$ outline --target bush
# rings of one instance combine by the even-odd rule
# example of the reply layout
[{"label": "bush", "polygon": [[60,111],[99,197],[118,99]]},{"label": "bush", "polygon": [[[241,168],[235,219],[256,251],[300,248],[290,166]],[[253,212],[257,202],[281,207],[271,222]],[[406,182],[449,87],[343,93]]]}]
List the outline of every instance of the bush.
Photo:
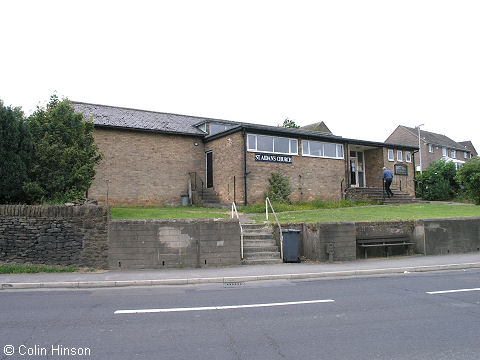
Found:
[{"label": "bush", "polygon": [[289,181],[288,177],[279,173],[272,173],[271,178],[267,181],[269,181],[269,186],[267,195],[272,202],[279,202],[290,203],[289,195],[291,194],[292,190]]},{"label": "bush", "polygon": [[463,165],[458,172],[458,179],[465,188],[468,197],[477,204],[480,204],[480,158],[472,158]]},{"label": "bush", "polygon": [[449,200],[455,197],[459,190],[459,186],[456,175],[456,168],[454,162],[445,162],[443,159],[438,161],[434,162],[421,174],[417,173],[417,197],[421,197],[425,200],[436,200],[440,201],[445,200]]}]

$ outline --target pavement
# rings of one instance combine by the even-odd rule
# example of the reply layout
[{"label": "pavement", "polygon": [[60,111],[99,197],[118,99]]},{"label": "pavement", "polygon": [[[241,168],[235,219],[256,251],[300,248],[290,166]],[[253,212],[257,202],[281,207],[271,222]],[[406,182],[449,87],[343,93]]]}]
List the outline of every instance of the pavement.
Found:
[{"label": "pavement", "polygon": [[0,274],[0,289],[79,288],[119,287],[132,286],[179,285],[211,283],[237,284],[252,281],[276,280],[319,279],[325,278],[376,275],[396,274],[433,271],[458,270],[476,268],[480,268],[480,253],[439,256],[407,256],[388,258],[380,258],[347,262],[323,263],[288,263],[272,265],[249,265],[230,267],[146,270],[90,272],[23,274]]}]

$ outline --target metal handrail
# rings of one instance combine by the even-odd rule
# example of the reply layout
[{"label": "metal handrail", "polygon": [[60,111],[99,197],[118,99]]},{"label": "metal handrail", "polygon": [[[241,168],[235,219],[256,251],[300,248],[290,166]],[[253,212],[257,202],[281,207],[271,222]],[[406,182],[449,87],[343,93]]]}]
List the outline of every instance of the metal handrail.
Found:
[{"label": "metal handrail", "polygon": [[276,221],[279,228],[280,238],[280,249],[281,259],[283,259],[283,236],[281,227],[277,216],[270,201],[268,197],[267,197],[265,201],[266,213],[266,219],[268,222],[268,204],[269,204]]},{"label": "metal handrail", "polygon": [[243,260],[244,256],[244,241],[243,230],[239,217],[238,212],[236,207],[235,202],[232,202],[231,217],[232,218],[234,218],[234,215],[236,215],[236,217],[239,221],[240,230],[241,240],[241,260]]}]

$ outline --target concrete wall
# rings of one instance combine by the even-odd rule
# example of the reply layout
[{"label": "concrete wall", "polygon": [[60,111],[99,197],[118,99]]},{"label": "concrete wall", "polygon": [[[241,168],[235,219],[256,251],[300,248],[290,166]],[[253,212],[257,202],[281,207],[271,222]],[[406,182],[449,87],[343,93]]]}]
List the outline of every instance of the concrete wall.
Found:
[{"label": "concrete wall", "polygon": [[457,219],[444,219],[422,220],[416,221],[414,229],[413,238],[416,244],[417,252],[427,255],[439,255],[474,252],[480,251],[480,218],[459,218]]},{"label": "concrete wall", "polygon": [[301,230],[300,235],[300,243],[299,254],[310,260],[317,261],[328,261],[329,257],[327,250],[327,246],[330,242],[334,244],[334,252],[333,261],[354,261],[356,258],[356,248],[355,223],[327,223],[305,224],[290,224],[282,225],[282,229],[294,229]]},{"label": "concrete wall", "polygon": [[109,245],[108,256],[110,269],[148,269],[240,265],[240,229],[237,220],[224,219],[220,220],[196,220],[112,220],[109,227]]},{"label": "concrete wall", "polygon": [[108,242],[108,223],[110,212],[107,207],[87,206],[40,206],[0,205],[0,261],[16,263],[26,263],[85,267],[108,268],[107,254]]},{"label": "concrete wall", "polygon": [[95,128],[95,140],[104,156],[103,160],[96,168],[96,176],[89,190],[89,197],[98,200],[101,205],[107,203],[107,192],[109,206],[140,205],[160,206],[165,205],[181,205],[181,195],[188,193],[188,173],[196,171],[204,180],[205,165],[204,145],[201,138],[190,136],[169,135],[154,133],[111,129]]}]

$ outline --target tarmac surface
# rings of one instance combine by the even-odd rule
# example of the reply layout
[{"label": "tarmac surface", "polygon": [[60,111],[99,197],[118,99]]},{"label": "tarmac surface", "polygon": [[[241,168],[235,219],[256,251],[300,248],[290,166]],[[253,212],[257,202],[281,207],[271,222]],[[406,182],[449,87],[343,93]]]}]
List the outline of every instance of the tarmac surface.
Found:
[{"label": "tarmac surface", "polygon": [[5,289],[65,288],[88,288],[111,287],[169,285],[179,285],[209,283],[241,283],[249,281],[278,280],[309,279],[407,273],[405,272],[418,272],[456,270],[475,268],[480,268],[480,253],[475,253],[439,256],[408,256],[362,260],[351,262],[319,263],[288,263],[273,265],[249,265],[230,267],[146,270],[93,272],[21,274],[0,274],[0,290]]}]

